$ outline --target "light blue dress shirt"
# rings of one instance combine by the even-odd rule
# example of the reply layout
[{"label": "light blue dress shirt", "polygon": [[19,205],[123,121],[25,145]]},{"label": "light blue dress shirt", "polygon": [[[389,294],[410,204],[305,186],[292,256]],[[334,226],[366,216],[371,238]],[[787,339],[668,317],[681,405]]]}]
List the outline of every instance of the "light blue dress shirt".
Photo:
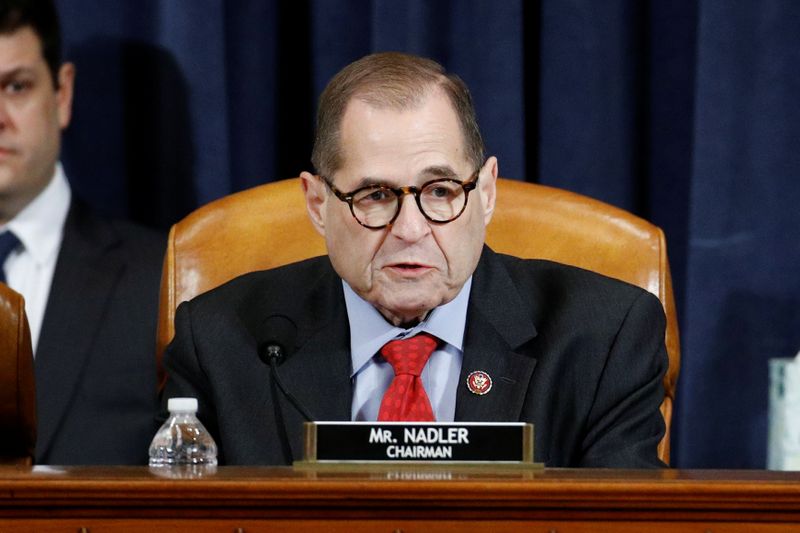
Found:
[{"label": "light blue dress shirt", "polygon": [[381,401],[394,376],[393,368],[378,353],[383,345],[393,339],[410,337],[424,331],[435,336],[445,342],[431,356],[422,373],[421,378],[437,421],[454,421],[456,394],[463,356],[463,342],[471,283],[471,276],[453,300],[433,310],[423,322],[410,329],[396,327],[389,323],[372,305],[361,298],[343,281],[344,294],[350,328],[353,392],[351,418],[355,421],[373,421],[377,419]]}]

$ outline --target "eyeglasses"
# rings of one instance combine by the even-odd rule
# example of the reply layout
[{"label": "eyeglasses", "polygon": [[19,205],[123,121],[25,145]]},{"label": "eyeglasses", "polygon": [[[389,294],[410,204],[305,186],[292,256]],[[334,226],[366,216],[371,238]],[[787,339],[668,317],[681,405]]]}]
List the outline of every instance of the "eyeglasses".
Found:
[{"label": "eyeglasses", "polygon": [[466,208],[469,192],[476,188],[479,174],[477,169],[466,182],[452,178],[440,178],[426,182],[419,187],[413,186],[394,188],[384,185],[370,185],[362,187],[348,193],[344,193],[337,189],[329,179],[321,177],[339,200],[347,203],[353,216],[359,224],[370,229],[381,229],[393,224],[400,211],[402,197],[406,194],[413,194],[420,211],[427,220],[436,223],[448,223],[458,218]]}]

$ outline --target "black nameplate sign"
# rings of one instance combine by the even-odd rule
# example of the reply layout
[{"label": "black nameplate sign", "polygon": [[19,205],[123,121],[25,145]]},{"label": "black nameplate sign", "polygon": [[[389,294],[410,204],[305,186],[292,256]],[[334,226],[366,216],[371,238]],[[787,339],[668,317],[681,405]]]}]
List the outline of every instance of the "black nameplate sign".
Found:
[{"label": "black nameplate sign", "polygon": [[472,422],[454,423],[366,422],[308,422],[305,426],[305,463],[358,462],[376,463],[419,462],[480,463],[486,462],[533,463],[533,425],[525,423],[478,423]]}]

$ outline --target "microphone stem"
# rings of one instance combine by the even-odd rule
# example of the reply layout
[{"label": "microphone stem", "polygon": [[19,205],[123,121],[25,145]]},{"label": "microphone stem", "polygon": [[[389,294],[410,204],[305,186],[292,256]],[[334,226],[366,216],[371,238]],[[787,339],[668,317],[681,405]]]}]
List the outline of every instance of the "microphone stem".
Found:
[{"label": "microphone stem", "polygon": [[279,374],[277,366],[277,357],[269,357],[269,363],[272,376],[281,391],[290,402],[301,414],[306,420],[310,422],[315,420],[313,416],[309,413],[291,393],[287,391]]}]

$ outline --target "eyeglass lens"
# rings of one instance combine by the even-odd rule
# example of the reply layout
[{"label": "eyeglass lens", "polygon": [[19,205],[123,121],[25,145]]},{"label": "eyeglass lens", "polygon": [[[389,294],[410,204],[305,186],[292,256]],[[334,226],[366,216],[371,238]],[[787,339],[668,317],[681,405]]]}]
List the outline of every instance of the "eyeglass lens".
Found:
[{"label": "eyeglass lens", "polygon": [[[419,205],[424,214],[433,221],[442,222],[447,222],[458,216],[464,207],[466,195],[461,184],[454,181],[443,180],[429,183],[419,192]],[[391,188],[376,186],[359,191],[353,197],[353,211],[359,221],[368,226],[381,226],[390,223],[399,208],[400,198]]]}]

